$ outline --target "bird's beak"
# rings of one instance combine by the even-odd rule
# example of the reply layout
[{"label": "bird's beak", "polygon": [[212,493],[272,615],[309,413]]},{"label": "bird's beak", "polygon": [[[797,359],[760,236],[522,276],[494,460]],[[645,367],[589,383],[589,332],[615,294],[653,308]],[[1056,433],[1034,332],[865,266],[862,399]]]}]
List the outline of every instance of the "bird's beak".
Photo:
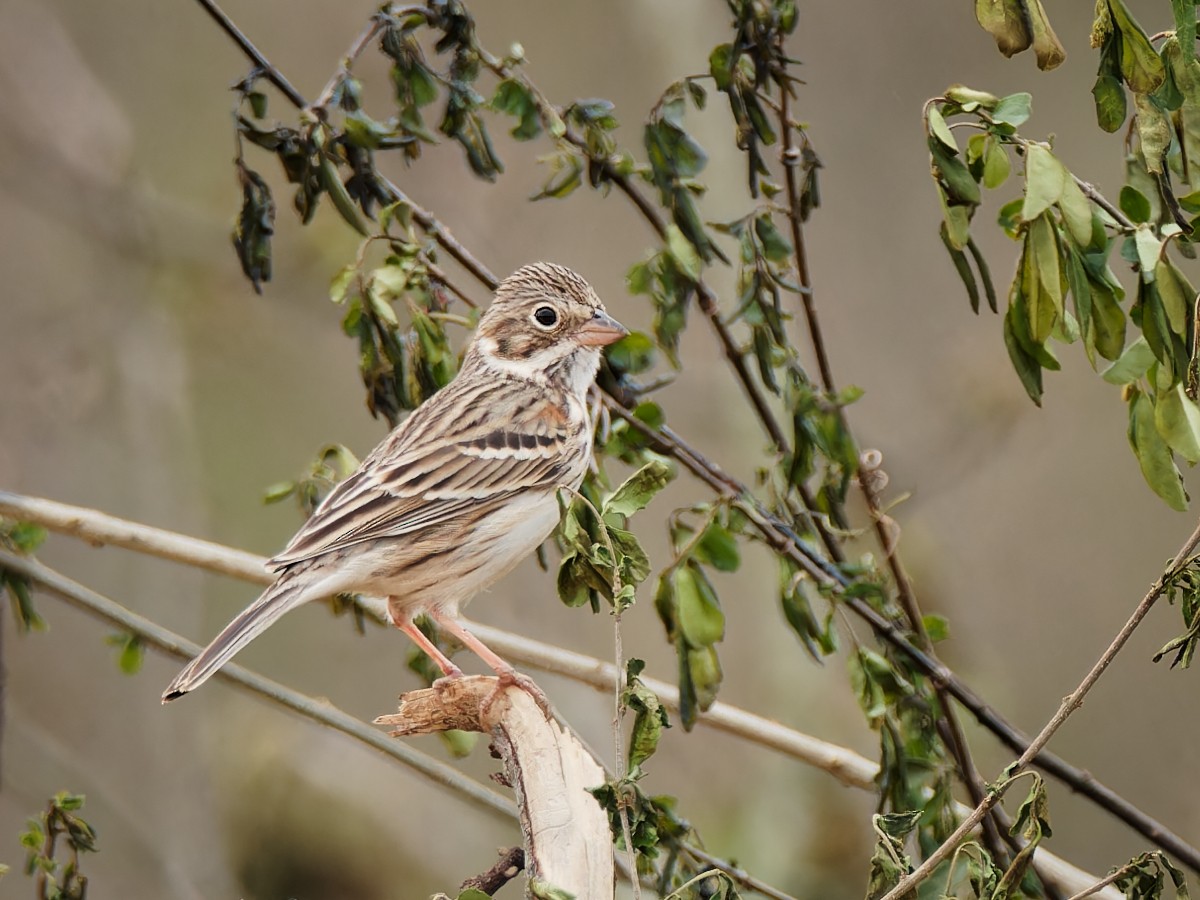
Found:
[{"label": "bird's beak", "polygon": [[592,318],[579,329],[576,336],[577,342],[584,346],[600,347],[609,345],[619,340],[629,333],[627,329],[604,311],[598,309]]}]

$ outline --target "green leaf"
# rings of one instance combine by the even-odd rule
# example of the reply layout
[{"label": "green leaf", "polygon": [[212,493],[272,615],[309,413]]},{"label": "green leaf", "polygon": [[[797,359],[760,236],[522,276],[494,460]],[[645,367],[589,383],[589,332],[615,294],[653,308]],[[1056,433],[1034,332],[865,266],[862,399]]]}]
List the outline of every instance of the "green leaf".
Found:
[{"label": "green leaf", "polygon": [[949,230],[944,220],[939,229],[939,233],[955,268],[965,286],[972,311],[978,314],[980,305],[980,295],[978,285],[966,255],[963,251],[955,246],[949,235]]},{"label": "green leaf", "polygon": [[1153,47],[1146,33],[1128,11],[1123,0],[1107,0],[1113,23],[1119,31],[1121,40],[1120,68],[1123,79],[1135,93],[1147,95],[1158,89],[1165,78],[1165,72],[1161,59]]},{"label": "green leaf", "polygon": [[341,180],[336,164],[322,152],[318,169],[321,185],[329,196],[339,214],[352,227],[364,237],[369,233],[361,217],[357,206]]},{"label": "green leaf", "polygon": [[950,154],[939,140],[931,137],[928,141],[932,165],[939,182],[945,191],[950,202],[955,205],[959,204],[978,205],[981,201],[979,186],[964,162],[959,156]]},{"label": "green leaf", "polygon": [[771,262],[782,262],[790,260],[793,251],[791,244],[782,234],[775,225],[770,215],[765,213],[756,217],[754,221],[755,232],[763,248],[763,255]]},{"label": "green leaf", "polygon": [[1026,150],[1026,182],[1024,203],[1021,215],[1024,220],[1032,221],[1063,198],[1064,182],[1070,177],[1065,168],[1049,149],[1039,144],[1032,144]]},{"label": "green leaf", "polygon": [[144,646],[137,635],[130,633],[108,635],[106,643],[119,648],[118,659],[118,666],[121,672],[127,675],[135,675],[140,671],[144,656]]},{"label": "green leaf", "polygon": [[1024,342],[1017,335],[1015,324],[1018,318],[1017,303],[1012,303],[1009,307],[1004,320],[1004,337],[1011,361],[1027,393],[1036,405],[1040,406],[1043,392],[1042,375],[1042,368],[1036,357],[1025,349]]},{"label": "green leaf", "polygon": [[950,635],[949,624],[948,620],[943,616],[935,614],[927,614],[922,617],[922,621],[926,632],[930,640],[935,643],[948,639]]},{"label": "green leaf", "polygon": [[1155,404],[1155,423],[1159,433],[1171,449],[1177,453],[1190,463],[1200,462],[1200,409],[1195,402],[1186,396],[1182,383],[1177,383],[1174,387],[1156,397]]},{"label": "green leaf", "polygon": [[1133,186],[1126,184],[1121,189],[1119,196],[1119,207],[1135,224],[1148,223],[1151,217],[1151,206],[1149,200]]},{"label": "green leaf", "polygon": [[1150,488],[1174,510],[1183,511],[1187,509],[1188,497],[1183,485],[1181,475],[1173,460],[1171,450],[1161,436],[1156,425],[1154,405],[1150,398],[1140,390],[1130,390],[1128,438],[1144,477]]},{"label": "green leaf", "polygon": [[724,639],[725,618],[716,594],[704,573],[697,565],[689,561],[674,568],[671,578],[678,605],[678,622],[679,630],[689,647],[695,649],[707,647]]},{"label": "green leaf", "polygon": [[1032,95],[1027,92],[1019,92],[1001,98],[991,113],[991,118],[996,122],[1017,127],[1027,121],[1031,114]]},{"label": "green leaf", "polygon": [[1196,291],[1165,254],[1159,258],[1155,267],[1155,280],[1167,319],[1173,333],[1181,338],[1187,338],[1187,325],[1189,316],[1192,312],[1197,298]]},{"label": "green leaf", "polygon": [[1005,147],[1001,141],[993,136],[989,136],[985,144],[983,176],[983,184],[989,189],[995,189],[1002,185],[1009,175],[1011,168],[1011,163]]},{"label": "green leaf", "polygon": [[987,110],[994,110],[1000,102],[999,98],[987,92],[972,89],[960,84],[949,86],[943,93],[945,97],[959,106],[965,111],[972,112],[979,108]]},{"label": "green leaf", "polygon": [[1195,0],[1171,0],[1177,43],[1185,61],[1194,61],[1196,57],[1195,47],[1197,30]]},{"label": "green leaf", "polygon": [[1136,258],[1142,272],[1142,280],[1148,282],[1154,280],[1163,243],[1151,226],[1144,224],[1139,226],[1134,235]]},{"label": "green leaf", "polygon": [[672,223],[667,225],[666,232],[666,244],[667,250],[673,260],[686,275],[694,282],[699,280],[702,267],[701,258],[695,247],[676,224]]},{"label": "green leaf", "polygon": [[959,149],[954,137],[938,107],[934,104],[929,106],[927,116],[930,132],[951,154],[959,154]]},{"label": "green leaf", "polygon": [[1098,77],[1092,89],[1094,100],[1097,122],[1101,129],[1109,133],[1114,133],[1122,127],[1127,115],[1127,102],[1124,89],[1120,80],[1112,75],[1105,74]]},{"label": "green leaf", "polygon": [[605,356],[609,364],[618,374],[635,375],[646,371],[654,365],[656,354],[655,344],[649,336],[641,332],[632,332],[606,349]]},{"label": "green leaf", "polygon": [[1132,384],[1146,374],[1150,367],[1155,361],[1155,357],[1144,336],[1140,337],[1127,347],[1121,355],[1101,374],[1103,379],[1110,383],[1118,385]]},{"label": "green leaf", "polygon": [[612,514],[629,516],[644,508],[656,494],[664,488],[674,476],[674,469],[663,460],[653,459],[629,477],[606,499],[601,508],[601,513],[606,516]]},{"label": "green leaf", "polygon": [[697,561],[711,566],[719,571],[729,572],[736,571],[740,564],[740,553],[735,535],[714,519],[708,526],[693,551],[693,556]]},{"label": "green leaf", "polygon": [[1086,248],[1091,244],[1093,233],[1093,212],[1091,203],[1069,172],[1064,177],[1061,197],[1058,204],[1069,235],[1080,248]]},{"label": "green leaf", "polygon": [[656,750],[664,729],[670,727],[668,715],[656,694],[638,678],[645,664],[640,659],[630,659],[626,665],[626,680],[621,702],[636,713],[630,735],[628,758],[628,769],[632,771],[640,767]]}]

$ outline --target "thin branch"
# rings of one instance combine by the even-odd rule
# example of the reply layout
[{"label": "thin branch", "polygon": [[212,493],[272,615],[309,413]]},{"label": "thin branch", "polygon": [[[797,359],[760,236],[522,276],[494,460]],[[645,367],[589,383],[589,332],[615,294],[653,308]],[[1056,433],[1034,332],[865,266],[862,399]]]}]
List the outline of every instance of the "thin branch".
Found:
[{"label": "thin branch", "polygon": [[831,366],[822,331],[818,321],[800,211],[801,205],[795,170],[800,158],[800,152],[793,144],[788,108],[791,91],[789,85],[783,84],[781,88],[780,118],[783,145],[782,156],[789,210],[788,214],[802,300],[810,338],[814,350],[823,387],[826,392],[832,393],[835,389]]},{"label": "thin branch", "polygon": [[288,100],[300,110],[308,106],[307,102],[295,87],[268,60],[213,0],[196,0],[218,25],[238,46],[267,80],[283,93]]},{"label": "thin branch", "polygon": [[309,109],[318,116],[324,117],[327,107],[338,88],[350,74],[350,69],[384,25],[383,13],[375,13],[360,33],[343,58],[339,69],[329,80],[316,101]]},{"label": "thin branch", "polygon": [[[395,741],[328,703],[317,701],[235,664],[227,664],[214,676],[278,704],[304,717],[343,733],[402,763],[432,781],[450,789],[478,807],[512,818],[516,813],[512,802],[496,792],[467,778],[450,766]],[[200,646],[149,620],[130,611],[113,601],[71,580],[33,559],[0,550],[0,568],[25,576],[70,604],[136,636],[145,644],[180,659],[191,659],[202,650]]]},{"label": "thin branch", "polygon": [[[898,536],[887,533],[888,518],[882,509],[875,479],[881,470],[866,470],[861,462],[857,481],[895,586],[900,603],[919,647],[931,657],[935,656],[933,644],[928,634],[912,583],[898,553]],[[960,780],[966,788],[972,804],[978,807],[985,799],[985,785],[971,754],[962,728],[946,687],[934,681],[934,689],[940,709],[937,725],[939,735],[955,762]],[[983,835],[985,847],[998,866],[1005,867],[1008,859],[1002,842],[1007,840],[1009,846],[1019,853],[1018,841],[998,818],[1003,810],[997,810],[983,820]]]},{"label": "thin branch", "polygon": [[1064,699],[1056,712],[1017,760],[1006,768],[1000,781],[991,789],[985,798],[947,839],[911,874],[901,879],[897,886],[885,895],[883,900],[897,900],[910,894],[950,855],[990,809],[998,803],[1015,778],[1026,769],[1064,723],[1082,704],[1085,697],[1121,650],[1175,575],[1188,563],[1200,542],[1200,526],[1196,527],[1175,556],[1173,562],[1139,603],[1125,624],[1076,689]]}]

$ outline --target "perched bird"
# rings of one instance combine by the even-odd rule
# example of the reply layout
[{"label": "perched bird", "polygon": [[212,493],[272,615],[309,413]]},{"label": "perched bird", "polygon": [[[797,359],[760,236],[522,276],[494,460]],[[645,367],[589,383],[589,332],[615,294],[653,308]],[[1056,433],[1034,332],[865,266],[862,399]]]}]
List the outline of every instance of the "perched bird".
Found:
[{"label": "perched bird", "polygon": [[458,610],[474,595],[504,575],[548,537],[559,520],[557,490],[578,488],[588,468],[593,434],[585,397],[599,367],[601,348],[627,335],[583,278],[562,266],[539,263],[521,268],[498,286],[494,300],[481,318],[458,375],[405,419],[329,494],[282,552],[267,563],[277,580],[233,621],[174,679],[163,694],[164,704],[196,688],[283,614],[308,601],[347,591],[387,597],[391,620],[436,662],[446,676],[459,677],[462,672],[412,622],[423,613],[469,648],[500,675],[502,683],[532,684],[457,622]]}]

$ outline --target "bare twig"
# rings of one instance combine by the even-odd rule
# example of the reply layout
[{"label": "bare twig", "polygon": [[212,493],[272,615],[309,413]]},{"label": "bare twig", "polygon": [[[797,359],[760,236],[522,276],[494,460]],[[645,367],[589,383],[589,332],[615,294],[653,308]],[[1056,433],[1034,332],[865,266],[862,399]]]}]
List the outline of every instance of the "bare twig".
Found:
[{"label": "bare twig", "polygon": [[1000,781],[991,789],[985,798],[947,839],[911,874],[901,879],[897,886],[885,895],[883,900],[897,900],[910,894],[950,855],[990,809],[998,803],[1014,778],[1027,768],[1073,712],[1081,706],[1085,697],[1115,658],[1166,588],[1172,578],[1189,562],[1200,543],[1200,526],[1198,526],[1177,553],[1172,563],[1139,603],[1125,624],[1076,689],[1064,699],[1056,712],[1017,760],[1006,768]]},{"label": "bare twig", "polygon": [[481,891],[489,896],[493,896],[496,892],[520,873],[525,864],[523,847],[515,846],[500,852],[500,856],[497,862],[486,871],[463,882],[460,886],[460,890],[465,890],[471,888]]},{"label": "bare twig", "polygon": [[369,19],[368,23],[360,33],[343,58],[338,71],[330,78],[316,101],[309,109],[318,116],[323,118],[327,107],[338,88],[349,75],[351,67],[384,25],[384,19],[382,13],[377,13]]}]

